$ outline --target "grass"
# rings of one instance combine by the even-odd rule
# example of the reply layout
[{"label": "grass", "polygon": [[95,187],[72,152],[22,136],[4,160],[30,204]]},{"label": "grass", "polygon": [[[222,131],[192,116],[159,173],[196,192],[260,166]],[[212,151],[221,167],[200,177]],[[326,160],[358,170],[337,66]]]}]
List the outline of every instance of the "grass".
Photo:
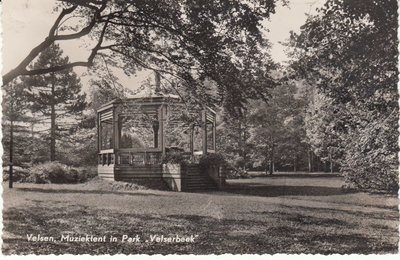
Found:
[{"label": "grass", "polygon": [[[340,188],[343,184],[341,177],[325,175],[291,175],[282,173],[277,175],[241,180],[232,180],[225,191],[194,193],[184,193],[150,190],[109,189],[97,184],[58,185],[16,184],[14,190],[9,190],[4,184],[4,212],[3,254],[119,254],[166,254],[170,253],[185,254],[214,254],[231,253],[235,254],[254,253],[258,254],[297,253],[345,254],[349,253],[368,254],[398,253],[399,238],[398,225],[399,217],[397,197],[388,195],[346,192]],[[176,236],[197,235],[195,243],[166,243],[144,242],[133,244],[118,242],[113,243],[65,242],[60,241],[36,243],[27,241],[27,234],[59,237],[63,234],[110,236],[120,237],[125,234],[131,236],[138,235],[147,240],[152,235]]]}]

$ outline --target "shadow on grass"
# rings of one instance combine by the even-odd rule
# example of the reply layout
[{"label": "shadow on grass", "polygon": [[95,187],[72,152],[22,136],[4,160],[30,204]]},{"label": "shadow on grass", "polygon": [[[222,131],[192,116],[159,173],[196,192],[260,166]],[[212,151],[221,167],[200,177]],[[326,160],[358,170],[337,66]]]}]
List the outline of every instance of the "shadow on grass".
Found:
[{"label": "shadow on grass", "polygon": [[[20,187],[14,189],[27,192],[52,193],[59,194],[65,193],[68,194],[97,194],[102,195],[107,194],[124,195],[145,196],[162,196],[157,194],[151,193],[142,193],[131,191],[119,191],[97,190],[80,190],[58,189],[40,188],[36,188]],[[165,196],[167,195],[162,195]]]},{"label": "shadow on grass", "polygon": [[280,178],[284,177],[293,178],[340,178],[341,176],[340,174],[336,173],[285,173],[278,173],[280,172],[272,174],[258,173],[250,173],[248,174],[254,177],[267,178]]},{"label": "shadow on grass", "polygon": [[246,184],[240,183],[241,184],[231,183],[227,184],[224,189],[225,194],[236,194],[254,196],[272,197],[285,196],[330,196],[335,195],[348,194],[350,191],[345,191],[341,188],[321,186],[295,186],[273,185],[268,185],[264,183],[259,183],[255,182]]},{"label": "shadow on grass", "polygon": [[[332,219],[326,219],[300,215],[295,209],[291,212],[271,212],[265,213],[267,218],[261,219],[241,219],[219,218],[195,215],[170,215],[162,216],[109,212],[88,207],[72,206],[60,208],[56,211],[48,207],[32,207],[21,209],[11,208],[4,213],[3,253],[8,254],[119,254],[216,254],[231,253],[236,254],[315,253],[327,254],[338,253],[397,253],[397,240],[384,235],[387,230],[374,230],[383,234],[379,236],[364,233],[361,226],[349,227],[349,223]],[[139,235],[143,241],[137,244],[125,243],[119,241],[115,243],[96,243],[50,242],[34,243],[27,241],[26,234],[39,234],[59,237],[64,233],[79,235],[113,236],[120,238],[125,234],[131,236]],[[167,236],[182,236],[199,235],[194,243],[167,243],[145,242],[144,240],[155,234]],[[330,232],[326,232],[323,226],[329,227]]]},{"label": "shadow on grass", "polygon": [[399,217],[399,212],[397,208],[390,208],[390,211],[380,211],[378,215],[374,212],[368,212],[356,210],[349,207],[347,210],[334,208],[335,209],[329,208],[313,207],[297,206],[281,205],[281,207],[291,210],[297,211],[301,210],[311,212],[318,212],[334,214],[340,214],[343,216],[349,215],[353,218],[358,219],[362,218],[363,219],[367,218],[371,219],[375,219],[383,221],[398,221]]},{"label": "shadow on grass", "polygon": [[332,173],[334,174],[328,173],[319,173],[317,174],[276,174],[263,176],[263,177],[274,178],[286,177],[297,178],[338,178],[342,177],[338,174]]}]

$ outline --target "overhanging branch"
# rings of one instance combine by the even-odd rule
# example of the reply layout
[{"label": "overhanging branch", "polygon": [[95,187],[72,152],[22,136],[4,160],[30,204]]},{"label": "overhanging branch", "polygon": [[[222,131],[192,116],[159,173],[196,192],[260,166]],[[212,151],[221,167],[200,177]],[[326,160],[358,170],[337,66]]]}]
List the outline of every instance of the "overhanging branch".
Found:
[{"label": "overhanging branch", "polygon": [[78,5],[84,5],[78,1],[65,1],[72,3],[77,3],[73,6],[62,10],[50,30],[47,38],[41,43],[31,50],[29,54],[13,69],[3,75],[3,85],[7,84],[19,76],[24,75],[35,75],[48,73],[78,66],[91,66],[93,62],[94,57],[99,49],[99,45],[103,40],[104,34],[100,35],[99,42],[93,50],[88,60],[84,62],[75,62],[50,68],[46,68],[28,71],[27,66],[44,50],[56,41],[76,39],[81,37],[90,33],[100,18],[102,11],[107,7],[107,0],[102,1],[95,1],[97,5],[101,3],[101,7],[91,6],[96,10],[88,25],[78,32],[66,35],[56,35],[57,29],[62,19],[67,15],[72,13],[76,9]]}]

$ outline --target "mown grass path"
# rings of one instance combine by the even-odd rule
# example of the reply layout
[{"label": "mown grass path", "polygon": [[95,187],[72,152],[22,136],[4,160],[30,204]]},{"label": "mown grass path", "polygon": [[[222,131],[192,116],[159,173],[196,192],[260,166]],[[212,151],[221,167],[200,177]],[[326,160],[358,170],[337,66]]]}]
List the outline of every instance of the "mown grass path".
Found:
[{"label": "mown grass path", "polygon": [[[132,191],[117,191],[103,190],[87,184],[69,185],[55,185],[17,184],[11,192],[4,184],[3,237],[3,246],[2,250],[4,254],[115,254],[119,253],[128,254],[214,254],[231,253],[238,254],[251,253],[264,254],[287,253],[356,253],[360,254],[377,253],[398,253],[398,229],[399,217],[397,197],[388,195],[344,192],[341,188],[342,178],[325,175],[291,175],[279,174],[272,177],[260,177],[251,179],[230,181],[228,189],[224,191],[197,193],[182,193],[150,190]],[[63,242],[58,240],[51,242],[31,242],[26,238],[29,234],[55,237],[57,240],[63,234],[79,235],[112,236],[119,238],[118,242],[95,243],[91,242]],[[197,235],[195,243],[160,243],[147,241],[154,235],[163,235],[167,237]],[[143,240],[139,243],[121,243],[121,235],[138,236]]]}]

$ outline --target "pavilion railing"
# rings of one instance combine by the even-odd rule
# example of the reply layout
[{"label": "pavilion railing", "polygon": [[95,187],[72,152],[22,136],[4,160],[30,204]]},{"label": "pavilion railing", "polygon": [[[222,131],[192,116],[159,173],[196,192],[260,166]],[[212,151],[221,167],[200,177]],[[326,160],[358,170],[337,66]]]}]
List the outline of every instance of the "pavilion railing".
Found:
[{"label": "pavilion railing", "polygon": [[123,165],[160,165],[162,162],[162,153],[160,152],[117,152],[116,160],[116,164]]},{"label": "pavilion railing", "polygon": [[[120,165],[161,165],[163,161],[162,152],[142,152],[126,151],[106,152],[102,151],[98,156],[98,164],[101,165],[115,165],[113,164]],[[185,160],[190,161],[197,164],[199,160],[199,156],[194,156],[189,152],[181,152],[182,156]]]},{"label": "pavilion railing", "polygon": [[98,155],[98,164],[103,166],[106,165],[115,164],[115,157],[114,153],[102,153]]}]

